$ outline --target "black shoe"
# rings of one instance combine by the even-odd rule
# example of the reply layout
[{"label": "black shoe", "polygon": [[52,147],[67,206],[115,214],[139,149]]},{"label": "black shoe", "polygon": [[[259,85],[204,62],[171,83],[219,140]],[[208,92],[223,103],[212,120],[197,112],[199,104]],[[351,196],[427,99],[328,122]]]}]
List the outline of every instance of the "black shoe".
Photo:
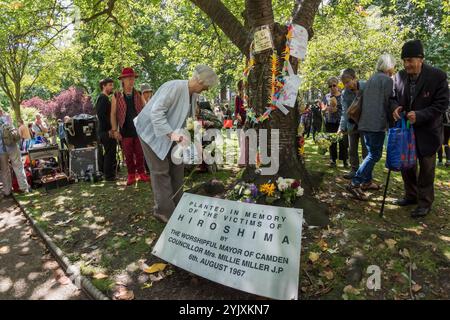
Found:
[{"label": "black shoe", "polygon": [[329,166],[332,167],[336,167],[337,166],[335,161],[330,161]]},{"label": "black shoe", "polygon": [[404,207],[402,206],[407,206],[417,204],[417,200],[408,199],[404,198],[405,199],[397,199],[392,202],[393,205],[399,206]]},{"label": "black shoe", "polygon": [[119,179],[115,177],[109,177],[104,179],[106,180],[104,181],[111,182],[115,182]]},{"label": "black shoe", "polygon": [[417,218],[424,217],[431,212],[431,208],[427,208],[421,207],[418,206],[418,207],[414,209],[411,213],[411,217],[413,218]]},{"label": "black shoe", "polygon": [[351,171],[343,176],[344,179],[350,180],[354,178],[356,174],[356,171],[352,171],[354,170]]},{"label": "black shoe", "polygon": [[343,166],[345,167],[343,168],[348,168],[349,166],[347,162],[348,161],[344,161]]}]

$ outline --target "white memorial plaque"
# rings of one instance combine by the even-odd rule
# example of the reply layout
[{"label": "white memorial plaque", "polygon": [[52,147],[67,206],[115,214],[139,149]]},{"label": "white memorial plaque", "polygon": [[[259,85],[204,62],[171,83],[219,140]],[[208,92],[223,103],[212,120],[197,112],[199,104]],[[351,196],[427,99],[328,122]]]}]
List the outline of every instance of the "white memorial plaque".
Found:
[{"label": "white memorial plaque", "polygon": [[301,209],[286,208],[252,204],[220,199],[185,193],[160,237],[152,253],[164,260],[185,270],[221,284],[254,294],[275,299],[297,299],[299,278],[301,240],[303,213]]},{"label": "white memorial plaque", "polygon": [[295,24],[293,24],[293,36],[291,40],[290,47],[290,55],[299,59],[304,60],[306,56],[308,39],[308,31],[302,26]]}]

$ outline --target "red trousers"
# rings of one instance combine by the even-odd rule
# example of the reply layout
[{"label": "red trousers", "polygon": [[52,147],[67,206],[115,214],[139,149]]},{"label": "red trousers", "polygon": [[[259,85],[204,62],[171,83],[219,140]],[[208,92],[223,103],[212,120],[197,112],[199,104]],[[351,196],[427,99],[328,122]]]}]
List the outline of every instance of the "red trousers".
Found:
[{"label": "red trousers", "polygon": [[144,159],[142,148],[140,141],[138,137],[133,137],[131,138],[122,138],[122,146],[126,164],[127,166],[128,174],[145,174]]}]

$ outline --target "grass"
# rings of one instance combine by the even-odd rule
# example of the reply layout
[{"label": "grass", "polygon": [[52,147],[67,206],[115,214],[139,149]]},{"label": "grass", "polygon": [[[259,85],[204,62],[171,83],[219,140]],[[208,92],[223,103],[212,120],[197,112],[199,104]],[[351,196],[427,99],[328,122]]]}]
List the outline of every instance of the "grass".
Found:
[{"label": "grass", "polygon": [[[341,178],[346,171],[343,167],[328,168],[328,155],[320,155],[311,140],[306,141],[306,165],[309,171],[321,173],[323,180],[317,197],[328,204],[331,210],[331,223],[328,228],[320,229],[305,228],[302,246],[300,284],[302,299],[343,299],[343,288],[347,286],[348,261],[356,253],[363,254],[362,279],[355,287],[360,290],[358,294],[347,293],[344,297],[348,299],[410,299],[410,283],[401,274],[409,274],[410,263],[414,263],[413,280],[423,288],[413,294],[416,299],[438,298],[449,299],[449,293],[444,284],[449,281],[450,243],[450,197],[449,168],[438,167],[436,171],[436,197],[433,213],[423,220],[411,220],[407,209],[387,205],[383,220],[377,216],[383,192],[372,193],[370,202],[362,203],[352,199],[345,191],[344,187],[347,181]],[[180,286],[185,298],[191,298],[189,281],[183,282],[187,277],[181,270],[175,270],[175,278],[162,280],[160,286],[143,290],[140,279],[142,272],[134,267],[141,260],[152,260],[150,252],[164,226],[151,216],[153,201],[150,185],[140,183],[131,187],[126,187],[124,178],[117,183],[103,182],[91,184],[83,182],[47,193],[39,190],[31,194],[17,196],[20,202],[69,257],[72,262],[80,264],[84,275],[92,277],[99,272],[109,275],[106,279],[92,279],[95,286],[110,295],[118,278],[128,276],[137,299],[157,297],[173,297],[173,287]],[[232,166],[224,166],[218,173],[194,174],[184,187],[190,188],[214,178],[230,185],[243,173]],[[382,289],[376,292],[366,289],[365,284],[368,276],[365,269],[370,265],[378,265],[382,271]],[[402,194],[402,181],[399,173],[393,173],[389,189],[388,201]],[[379,182],[384,183],[387,171],[383,168],[384,158],[375,168],[374,177]],[[320,258],[314,262],[309,260],[309,252],[320,252]],[[227,148],[237,145],[237,139],[226,140]],[[399,253],[406,248],[410,254],[410,258],[406,258]],[[223,298],[218,290],[213,292],[216,299]],[[390,249],[387,242],[395,243]]]}]

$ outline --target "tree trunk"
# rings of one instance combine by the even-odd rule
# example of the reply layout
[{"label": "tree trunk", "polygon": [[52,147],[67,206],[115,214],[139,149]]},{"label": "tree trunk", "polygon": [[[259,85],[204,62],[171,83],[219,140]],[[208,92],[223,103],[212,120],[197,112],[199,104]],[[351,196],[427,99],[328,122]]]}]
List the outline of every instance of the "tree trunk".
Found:
[{"label": "tree trunk", "polygon": [[225,84],[221,87],[220,94],[220,98],[221,102],[225,102],[224,101],[228,100],[227,93],[227,86]]},{"label": "tree trunk", "polygon": [[12,106],[14,113],[16,122],[19,122],[17,121],[21,120],[21,115],[20,102],[18,101],[14,101],[13,103],[12,101]]}]

